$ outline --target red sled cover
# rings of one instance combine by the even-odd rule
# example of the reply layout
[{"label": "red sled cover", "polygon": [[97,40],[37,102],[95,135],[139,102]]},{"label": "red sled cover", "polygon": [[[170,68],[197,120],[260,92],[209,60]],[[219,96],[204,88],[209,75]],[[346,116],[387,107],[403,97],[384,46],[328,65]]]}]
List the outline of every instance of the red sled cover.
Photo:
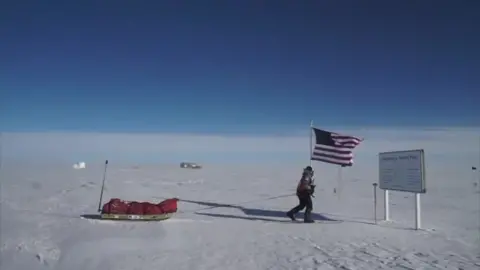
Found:
[{"label": "red sled cover", "polygon": [[103,205],[102,212],[104,214],[118,214],[141,215],[158,215],[177,212],[177,205],[178,199],[176,198],[167,199],[157,204],[147,202],[127,201],[122,200],[117,198],[113,198],[108,202]]},{"label": "red sled cover", "polygon": [[171,198],[173,199],[168,199],[163,201],[156,205],[165,213],[175,213],[177,210],[177,205],[178,199],[176,198]]},{"label": "red sled cover", "polygon": [[144,215],[144,204],[139,202],[133,201],[129,203],[127,211],[127,214],[132,215]]},{"label": "red sled cover", "polygon": [[117,198],[112,198],[109,202],[104,204],[102,209],[102,213],[109,214],[126,214],[128,210],[128,202],[122,200]]}]

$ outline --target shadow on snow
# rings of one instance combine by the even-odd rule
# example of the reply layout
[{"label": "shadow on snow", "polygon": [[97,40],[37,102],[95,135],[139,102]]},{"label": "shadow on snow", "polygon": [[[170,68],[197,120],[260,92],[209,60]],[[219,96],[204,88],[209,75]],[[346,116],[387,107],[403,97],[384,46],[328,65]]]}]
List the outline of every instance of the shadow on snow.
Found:
[{"label": "shadow on snow", "polygon": [[81,218],[86,219],[98,220],[102,220],[101,215],[99,214],[84,214],[80,215]]},{"label": "shadow on snow", "polygon": [[[291,223],[292,221],[286,216],[286,212],[284,211],[249,208],[238,205],[226,204],[210,202],[203,201],[199,201],[180,199],[180,201],[189,203],[193,203],[205,206],[207,207],[194,211],[194,214],[214,217],[229,218],[249,220],[254,220],[276,222],[286,222]],[[240,215],[218,214],[210,213],[199,213],[199,211],[213,209],[215,208],[231,208],[241,210],[246,216]],[[330,218],[323,214],[317,213],[312,212],[311,217],[316,221],[327,223],[340,223],[344,220],[338,220]],[[302,219],[298,221],[303,221],[303,216],[303,215],[298,213],[297,218],[302,218]],[[282,220],[277,218],[285,218]]]},{"label": "shadow on snow", "polygon": [[[286,211],[270,210],[250,208],[239,205],[227,204],[203,201],[199,201],[180,199],[182,202],[198,204],[206,207],[192,211],[184,212],[182,213],[193,213],[199,215],[221,218],[227,218],[249,220],[267,221],[271,222],[288,223],[293,223],[286,215]],[[335,216],[340,217],[340,215],[315,213],[311,212],[312,219],[319,223],[331,223],[336,224],[344,222],[370,225],[374,225],[385,228],[411,231],[416,229],[412,228],[401,227],[380,221],[376,224],[371,221],[355,220],[350,217],[345,217],[341,219],[334,219],[327,216]],[[217,208],[229,208],[241,210],[245,215],[220,214],[214,213],[201,213],[198,211],[204,211]],[[297,214],[296,218],[299,222],[303,222],[303,214]],[[262,200],[269,200],[287,196],[289,195],[285,195],[278,196],[264,199]],[[248,202],[243,202],[242,204],[250,203]]]}]

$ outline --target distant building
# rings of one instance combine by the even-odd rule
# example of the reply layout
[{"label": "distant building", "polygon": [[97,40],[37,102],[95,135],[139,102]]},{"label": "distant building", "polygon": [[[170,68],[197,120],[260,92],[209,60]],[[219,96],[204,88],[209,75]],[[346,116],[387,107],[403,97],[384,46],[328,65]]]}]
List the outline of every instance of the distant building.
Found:
[{"label": "distant building", "polygon": [[80,162],[73,165],[74,170],[75,169],[85,169],[86,167],[86,163],[84,162]]},{"label": "distant building", "polygon": [[191,162],[182,162],[180,165],[181,168],[183,168],[198,169],[203,168],[201,166],[195,163]]}]

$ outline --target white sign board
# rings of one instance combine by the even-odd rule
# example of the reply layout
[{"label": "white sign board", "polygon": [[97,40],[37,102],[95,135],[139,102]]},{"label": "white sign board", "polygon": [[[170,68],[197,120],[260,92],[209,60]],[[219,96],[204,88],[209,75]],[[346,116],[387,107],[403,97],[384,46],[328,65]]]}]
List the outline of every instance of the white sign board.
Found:
[{"label": "white sign board", "polygon": [[416,193],[426,193],[425,173],[424,154],[423,148],[420,150],[411,150],[405,151],[385,152],[379,154],[379,188],[386,190],[400,191]]}]

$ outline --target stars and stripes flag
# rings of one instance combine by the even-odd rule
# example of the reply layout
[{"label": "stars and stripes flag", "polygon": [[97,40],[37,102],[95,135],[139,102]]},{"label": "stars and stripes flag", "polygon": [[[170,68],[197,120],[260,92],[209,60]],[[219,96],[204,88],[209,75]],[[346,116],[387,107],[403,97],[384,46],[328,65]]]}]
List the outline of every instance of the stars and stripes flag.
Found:
[{"label": "stars and stripes flag", "polygon": [[311,160],[334,164],[344,167],[353,165],[353,155],[352,150],[357,146],[364,140],[353,136],[344,135],[319,129],[312,127],[312,129],[315,135],[315,142],[313,150],[311,154]]}]

